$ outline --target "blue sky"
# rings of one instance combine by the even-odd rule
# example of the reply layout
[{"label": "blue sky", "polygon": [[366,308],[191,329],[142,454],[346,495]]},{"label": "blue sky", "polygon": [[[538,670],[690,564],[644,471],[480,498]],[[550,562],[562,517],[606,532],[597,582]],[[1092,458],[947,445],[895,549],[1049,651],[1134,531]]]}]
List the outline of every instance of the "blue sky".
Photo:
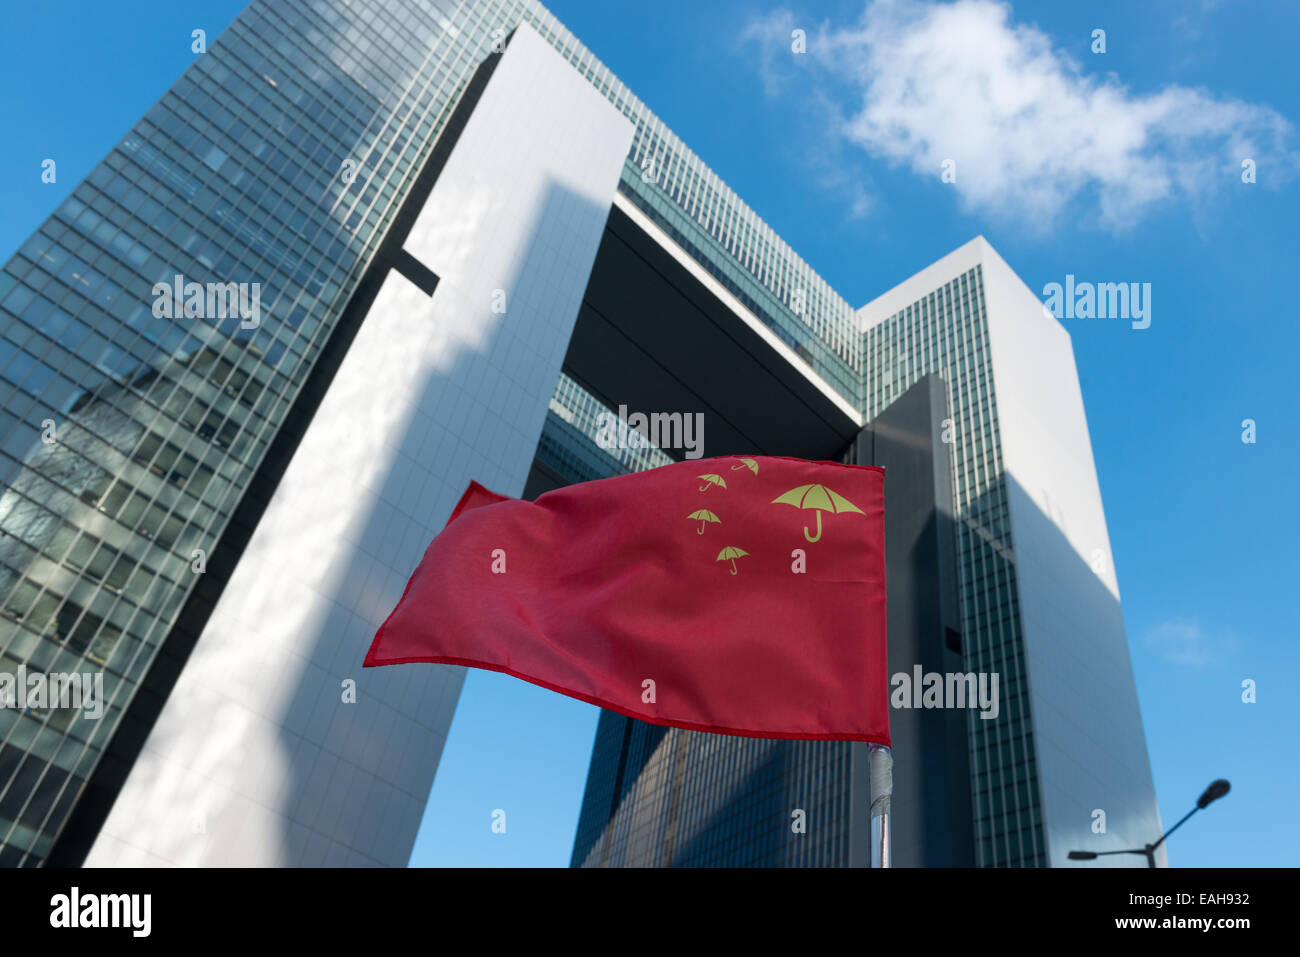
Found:
[{"label": "blue sky", "polygon": [[[1294,55],[1300,8],[1290,2],[994,3],[970,0],[937,10],[930,4],[691,2],[664,0],[653,9],[581,0],[554,0],[550,8],[847,299],[861,304],[981,233],[1035,291],[1065,278],[1152,283],[1152,324],[1142,331],[1115,320],[1069,320],[1114,553],[1158,795],[1166,825],[1178,819],[1212,777],[1229,777],[1234,791],[1171,838],[1170,859],[1177,866],[1294,865],[1300,860],[1297,682],[1297,408],[1294,379],[1300,368],[1296,297],[1300,75]],[[214,38],[243,5],[233,0],[185,2],[7,4],[0,16],[0,75],[3,79],[0,254],[7,258],[188,64],[190,30],[201,26]],[[412,864],[565,865],[568,861],[597,716],[597,709],[498,674],[469,672]],[[507,811],[507,835],[491,835],[488,817],[498,807]],[[938,160],[957,157],[957,183],[940,182]],[[58,183],[40,184],[40,161],[58,159]],[[790,54],[792,28],[808,32],[808,54]],[[1256,159],[1257,183],[1241,183],[1240,156]],[[1241,702],[1242,680],[1257,682],[1258,703]],[[1257,443],[1240,441],[1245,418],[1257,423]],[[1106,52],[1089,50],[1097,28],[1106,30]]]}]

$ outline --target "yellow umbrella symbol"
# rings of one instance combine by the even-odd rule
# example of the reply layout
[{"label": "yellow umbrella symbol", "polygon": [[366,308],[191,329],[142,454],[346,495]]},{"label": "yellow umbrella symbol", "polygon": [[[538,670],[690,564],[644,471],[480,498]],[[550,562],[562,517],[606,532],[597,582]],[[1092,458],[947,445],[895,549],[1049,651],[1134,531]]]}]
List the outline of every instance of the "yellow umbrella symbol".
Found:
[{"label": "yellow umbrella symbol", "polygon": [[821,512],[841,513],[852,512],[863,514],[862,511],[845,498],[834,491],[820,484],[811,484],[794,488],[774,499],[772,503],[788,504],[802,509],[816,509],[816,535],[811,535],[806,525],[803,531],[808,542],[817,542],[822,535]]},{"label": "yellow umbrella symbol", "polygon": [[717,485],[724,489],[726,488],[726,482],[720,475],[713,473],[708,473],[697,476],[704,480],[706,484],[698,489],[702,492],[707,491],[710,485]]},{"label": "yellow umbrella symbol", "polygon": [[739,548],[732,546],[728,546],[721,550],[715,561],[731,560],[731,569],[730,574],[735,575],[739,574],[735,563],[735,558],[747,556],[749,553]]},{"label": "yellow umbrella symbol", "polygon": [[700,509],[688,515],[688,519],[698,520],[701,522],[698,534],[703,534],[706,523],[720,523],[720,519],[713,513],[704,509]]},{"label": "yellow umbrella symbol", "polygon": [[754,474],[758,474],[758,464],[755,459],[746,457],[738,457],[742,464],[732,466],[731,470],[734,471],[744,468],[749,468]]}]

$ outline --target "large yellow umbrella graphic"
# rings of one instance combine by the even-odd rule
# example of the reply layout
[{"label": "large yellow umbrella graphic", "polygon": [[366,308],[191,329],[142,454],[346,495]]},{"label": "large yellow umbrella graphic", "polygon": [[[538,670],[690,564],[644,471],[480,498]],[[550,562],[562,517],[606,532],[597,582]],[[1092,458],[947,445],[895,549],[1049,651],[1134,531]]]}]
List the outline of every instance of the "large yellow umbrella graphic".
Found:
[{"label": "large yellow umbrella graphic", "polygon": [[747,556],[749,553],[739,548],[732,546],[727,546],[720,551],[715,561],[731,560],[731,575],[738,575],[735,558]]},{"label": "large yellow umbrella graphic", "polygon": [[699,520],[701,524],[697,534],[704,534],[705,523],[720,523],[719,517],[715,514],[705,509],[700,509],[686,516],[688,519]]},{"label": "large yellow umbrella graphic", "polygon": [[724,489],[726,488],[726,483],[722,476],[714,473],[708,473],[697,476],[706,483],[698,489],[702,492],[707,491],[711,485],[716,485]]},{"label": "large yellow umbrella graphic", "polygon": [[840,494],[820,484],[810,484],[794,488],[774,499],[772,503],[788,504],[801,509],[816,509],[816,534],[810,534],[808,527],[804,528],[805,538],[811,543],[817,542],[822,535],[821,512],[826,511],[836,514],[851,512],[862,514],[862,510],[858,508]]}]

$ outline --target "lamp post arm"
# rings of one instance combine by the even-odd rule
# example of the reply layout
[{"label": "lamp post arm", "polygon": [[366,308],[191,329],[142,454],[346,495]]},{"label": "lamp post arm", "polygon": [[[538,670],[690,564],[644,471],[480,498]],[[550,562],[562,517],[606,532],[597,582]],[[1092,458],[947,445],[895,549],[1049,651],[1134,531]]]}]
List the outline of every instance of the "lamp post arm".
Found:
[{"label": "lamp post arm", "polygon": [[1152,852],[1159,847],[1161,843],[1183,823],[1201,808],[1195,807],[1190,811],[1172,827],[1161,836],[1151,847]]}]

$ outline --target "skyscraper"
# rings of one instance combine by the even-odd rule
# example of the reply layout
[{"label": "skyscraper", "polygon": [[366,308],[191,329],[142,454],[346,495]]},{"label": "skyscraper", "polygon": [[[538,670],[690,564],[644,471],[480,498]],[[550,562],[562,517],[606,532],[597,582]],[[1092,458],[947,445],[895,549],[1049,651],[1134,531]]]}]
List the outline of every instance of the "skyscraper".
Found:
[{"label": "skyscraper", "polygon": [[[956,424],[951,470],[965,655],[1018,677],[1002,718],[970,730],[975,853],[982,864],[1055,863],[1055,834],[1071,834],[1083,804],[1121,800],[1110,829],[1122,841],[1156,814],[1111,571],[1089,577],[1066,559],[1109,549],[1064,331],[1042,333],[1054,362],[1046,379],[1023,376],[997,323],[1003,314],[1028,322],[1028,304],[985,245],[855,311],[539,4],[526,0],[254,0],[0,271],[0,610],[0,671],[102,673],[106,710],[99,720],[56,707],[0,710],[0,863],[405,864],[463,679],[459,669],[425,666],[360,673],[366,643],[469,478],[511,495],[661,462],[676,449],[609,453],[590,440],[600,408],[705,411],[708,455],[752,451],[826,458],[853,455],[864,428],[928,371],[943,377]],[[744,767],[773,781],[815,769],[828,822],[852,805],[852,754],[720,739],[696,746],[712,766]],[[1089,673],[1121,706],[1082,736],[1054,694],[1080,690],[1060,676],[1077,634],[1056,630],[1048,597],[1066,585],[1074,622],[1100,615],[1106,633]],[[1070,419],[1065,472],[1035,466],[1033,405],[1047,395]],[[604,716],[598,743],[619,739],[614,771],[650,780],[662,741],[633,742]],[[852,828],[844,822],[813,836],[784,863],[851,862]],[[753,821],[712,804],[699,847],[746,832]],[[1013,544],[1051,559],[1054,578],[1016,576]],[[679,807],[690,765],[672,757],[662,808]],[[1079,774],[1100,751],[1119,759],[1127,790],[1104,773]],[[605,833],[609,807],[587,811],[579,833]],[[1070,520],[1038,522],[1034,502]]]}]

